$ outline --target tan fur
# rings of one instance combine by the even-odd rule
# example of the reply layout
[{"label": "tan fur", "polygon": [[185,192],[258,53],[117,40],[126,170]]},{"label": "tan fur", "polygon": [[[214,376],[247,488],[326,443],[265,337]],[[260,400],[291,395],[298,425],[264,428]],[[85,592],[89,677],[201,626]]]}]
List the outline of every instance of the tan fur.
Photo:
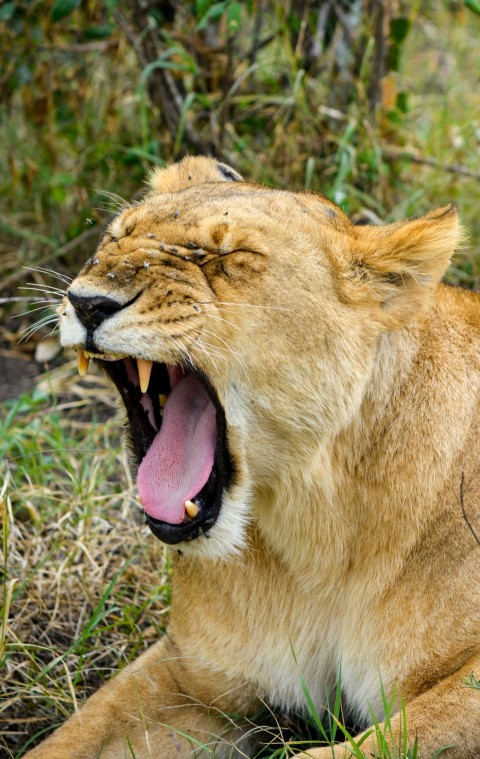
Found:
[{"label": "tan fur", "polygon": [[[128,755],[126,735],[138,759],[199,756],[198,744],[186,741],[186,732],[221,755],[225,740],[236,740],[233,715],[252,716],[263,702],[296,711],[304,705],[300,672],[320,712],[341,668],[344,700],[365,726],[371,723],[371,710],[382,720],[382,691],[396,694],[393,734],[397,747],[402,733],[400,703],[405,698],[410,747],[417,736],[421,759],[452,743],[442,757],[469,759],[480,756],[480,692],[464,686],[471,672],[480,677],[480,549],[462,514],[462,505],[479,532],[479,477],[480,304],[477,295],[438,284],[461,237],[456,210],[451,205],[418,219],[380,228],[354,227],[339,209],[319,195],[278,191],[235,181],[220,183],[214,159],[190,159],[154,176],[154,189],[144,202],[123,212],[72,286],[76,294],[108,294],[125,304],[143,290],[136,302],[107,319],[96,331],[96,344],[104,351],[178,364],[186,354],[209,376],[225,411],[237,476],[208,539],[201,537],[176,552],[172,616],[168,635],[103,688],[72,719],[28,755],[31,759],[116,758]],[[62,344],[76,349],[84,347],[85,333],[68,302],[61,318]],[[307,755],[319,759],[333,756],[330,748],[314,748]],[[372,735],[361,746],[367,757],[376,751]],[[351,756],[343,746],[336,746],[335,757]],[[244,742],[239,755],[253,755]]]}]

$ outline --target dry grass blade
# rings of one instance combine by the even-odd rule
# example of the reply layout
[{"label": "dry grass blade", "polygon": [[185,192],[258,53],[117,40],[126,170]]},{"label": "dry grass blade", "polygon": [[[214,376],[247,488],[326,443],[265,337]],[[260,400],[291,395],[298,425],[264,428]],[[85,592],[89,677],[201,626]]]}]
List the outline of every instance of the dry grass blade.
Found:
[{"label": "dry grass blade", "polygon": [[77,384],[73,361],[41,378],[34,397],[7,408],[5,416],[3,454],[5,476],[0,498],[3,524],[5,572],[0,632],[2,691],[0,706],[0,729],[4,740],[14,753],[35,734],[50,728],[70,714],[101,683],[162,633],[169,601],[169,568],[160,543],[151,540],[135,503],[136,492],[128,470],[126,456],[120,446],[118,421],[114,417],[113,392],[102,377],[92,374]]}]

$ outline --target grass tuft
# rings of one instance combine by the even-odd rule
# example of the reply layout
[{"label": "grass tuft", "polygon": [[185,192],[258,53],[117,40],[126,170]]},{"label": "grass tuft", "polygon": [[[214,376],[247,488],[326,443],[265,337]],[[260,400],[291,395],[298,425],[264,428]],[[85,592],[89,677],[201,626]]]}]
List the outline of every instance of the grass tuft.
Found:
[{"label": "grass tuft", "polygon": [[[160,543],[152,541],[136,507],[135,492],[120,443],[118,425],[112,417],[113,400],[111,391],[100,377],[91,377],[85,387],[71,381],[74,369],[70,363],[42,380],[36,393],[6,404],[2,416],[2,476],[1,503],[3,534],[3,595],[0,637],[0,665],[3,683],[0,711],[2,741],[10,756],[21,754],[28,743],[69,716],[107,678],[130,661],[163,633],[170,600],[169,566]],[[57,400],[45,392],[46,386],[61,390],[64,382],[68,387],[68,395]]]}]

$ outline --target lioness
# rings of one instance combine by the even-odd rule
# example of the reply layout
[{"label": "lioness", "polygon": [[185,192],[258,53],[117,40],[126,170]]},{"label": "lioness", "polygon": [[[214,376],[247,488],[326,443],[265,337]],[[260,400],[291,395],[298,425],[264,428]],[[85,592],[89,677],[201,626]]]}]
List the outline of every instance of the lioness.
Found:
[{"label": "lioness", "polygon": [[[384,714],[385,697],[395,694],[396,712],[385,740],[399,757],[418,740],[418,756],[427,759],[443,747],[448,758],[480,757],[480,692],[466,684],[471,675],[480,676],[480,550],[475,535],[479,503],[480,302],[477,295],[439,283],[462,233],[454,206],[447,206],[420,218],[381,227],[355,227],[336,205],[320,195],[280,191],[246,183],[231,168],[207,158],[191,158],[153,175],[150,195],[115,218],[101,244],[70,287],[59,316],[62,346],[77,350],[82,374],[92,353],[116,386],[125,406],[139,493],[151,532],[174,549],[174,602],[168,635],[94,695],[78,713],[28,756],[36,759],[148,757],[253,756],[254,750],[234,729],[231,714],[250,718],[264,702],[288,710],[301,710],[305,702],[302,678],[319,713],[341,670],[343,702],[365,728]],[[298,757],[350,757],[349,743],[330,748],[318,745]],[[378,737],[368,729],[360,748],[367,757],[378,755]],[[407,740],[404,735],[401,702],[406,702]]]}]

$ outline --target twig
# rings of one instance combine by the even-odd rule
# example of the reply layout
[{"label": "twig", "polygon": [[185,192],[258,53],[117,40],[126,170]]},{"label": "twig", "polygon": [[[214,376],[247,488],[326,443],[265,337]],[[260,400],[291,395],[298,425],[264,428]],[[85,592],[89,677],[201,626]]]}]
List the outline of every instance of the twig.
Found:
[{"label": "twig", "polygon": [[311,52],[312,60],[319,58],[324,52],[326,45],[326,32],[327,24],[332,8],[332,0],[326,0],[326,2],[322,3],[319,10],[316,30],[312,40]]},{"label": "twig", "polygon": [[4,305],[8,303],[18,302],[39,303],[43,302],[43,299],[39,298],[32,298],[28,296],[17,296],[15,297],[10,297],[0,298],[0,305]]},{"label": "twig", "polygon": [[0,228],[8,234],[42,244],[47,245],[52,248],[56,247],[57,243],[54,239],[38,233],[29,230],[16,227],[1,219],[0,222]]},{"label": "twig", "polygon": [[[85,243],[91,238],[98,235],[100,237],[104,230],[106,224],[95,226],[86,230],[79,235],[63,245],[52,250],[42,257],[35,261],[35,266],[41,266],[64,255],[79,246]],[[20,280],[25,276],[25,270],[21,268],[7,277],[0,283],[0,287],[3,289]],[[23,237],[25,235],[18,235]]]},{"label": "twig", "polygon": [[[132,27],[119,10],[115,11],[115,19],[133,48],[143,69],[159,59],[161,51],[159,44],[159,36],[149,22],[148,14],[140,0],[135,0],[132,4]],[[166,127],[170,134],[175,135],[179,126],[184,103],[171,72],[166,69],[154,68],[148,78],[148,89],[151,100],[155,106],[159,108],[164,118]],[[207,155],[211,153],[214,147],[209,141],[205,141],[195,130],[190,120],[186,119],[184,126],[184,134],[186,142],[198,153]]]},{"label": "twig", "polygon": [[68,45],[46,44],[38,46],[42,50],[53,51],[61,53],[64,52],[77,52],[81,53],[96,52],[98,51],[103,52],[107,51],[113,48],[117,48],[119,44],[117,40],[111,39],[113,40],[108,40],[85,43],[73,43]]},{"label": "twig", "polygon": [[393,160],[404,159],[418,164],[430,166],[439,170],[450,173],[457,174],[480,180],[480,173],[458,164],[443,164],[432,158],[428,158],[409,151],[388,146],[383,146],[382,151],[386,158]]},{"label": "twig", "polygon": [[144,55],[143,50],[139,42],[139,38],[132,29],[126,19],[120,11],[114,10],[114,16],[115,20],[129,42],[132,46],[138,58],[141,67],[144,68],[148,65],[148,61]]},{"label": "twig", "polygon": [[247,56],[250,67],[255,63],[257,54],[260,46],[260,36],[265,15],[264,12],[264,0],[260,0],[259,6],[256,10],[254,17],[254,27],[252,37],[252,42],[250,50]]},{"label": "twig", "polygon": [[381,83],[386,71],[388,48],[388,31],[390,22],[391,8],[391,4],[390,0],[372,0],[370,11],[373,17],[373,33],[375,41],[372,64],[371,75],[369,86],[369,101],[372,108],[379,106],[381,102]]},{"label": "twig", "polygon": [[342,9],[338,3],[332,3],[330,7],[331,7],[342,29],[345,41],[349,47],[353,47],[355,41],[352,35],[349,24],[348,18],[348,14]]}]

